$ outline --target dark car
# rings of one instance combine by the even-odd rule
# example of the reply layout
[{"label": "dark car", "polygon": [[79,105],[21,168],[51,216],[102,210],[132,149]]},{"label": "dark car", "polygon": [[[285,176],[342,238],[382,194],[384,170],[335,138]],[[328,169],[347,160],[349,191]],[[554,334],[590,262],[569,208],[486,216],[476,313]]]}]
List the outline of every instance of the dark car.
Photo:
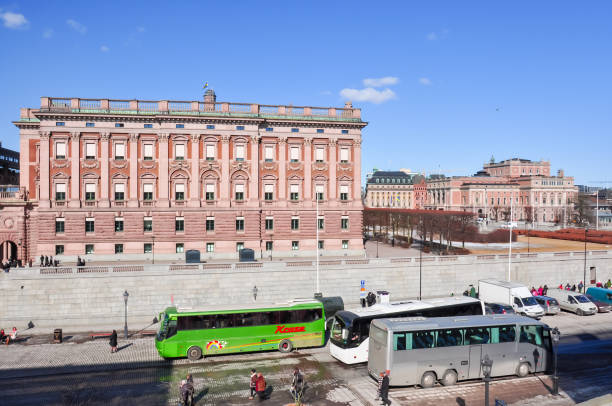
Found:
[{"label": "dark car", "polygon": [[597,308],[599,313],[604,313],[612,311],[612,305],[609,304],[604,302],[599,301],[595,298],[593,296],[586,294],[587,298],[593,302]]},{"label": "dark car", "polygon": [[485,310],[486,314],[515,314],[513,307],[508,305],[495,303],[485,303]]}]

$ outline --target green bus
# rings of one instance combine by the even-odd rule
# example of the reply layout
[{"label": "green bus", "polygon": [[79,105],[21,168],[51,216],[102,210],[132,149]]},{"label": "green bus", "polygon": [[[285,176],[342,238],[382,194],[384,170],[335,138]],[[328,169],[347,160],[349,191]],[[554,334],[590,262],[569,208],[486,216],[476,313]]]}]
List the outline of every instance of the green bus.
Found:
[{"label": "green bus", "polygon": [[325,317],[323,303],[314,300],[306,299],[266,305],[217,306],[198,311],[168,307],[160,316],[160,329],[156,336],[155,342],[159,355],[165,358],[186,357],[191,360],[196,360],[204,356],[244,352],[263,351],[277,349],[285,354],[296,348],[323,346],[325,342]]}]

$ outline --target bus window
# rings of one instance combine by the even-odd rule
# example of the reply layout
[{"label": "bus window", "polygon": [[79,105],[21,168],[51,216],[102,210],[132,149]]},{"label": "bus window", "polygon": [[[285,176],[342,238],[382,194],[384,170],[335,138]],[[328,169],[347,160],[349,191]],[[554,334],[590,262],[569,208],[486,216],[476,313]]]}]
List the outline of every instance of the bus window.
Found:
[{"label": "bus window", "polygon": [[489,343],[490,337],[489,328],[467,328],[465,332],[465,337],[466,345],[487,344]]},{"label": "bus window", "polygon": [[423,332],[417,332],[413,333],[413,349],[429,348],[433,348],[434,338],[434,333],[431,331],[425,331]]},{"label": "bus window", "polygon": [[279,324],[279,320],[280,312],[262,312],[260,313],[259,314],[259,325],[264,325]]},{"label": "bus window", "polygon": [[412,334],[411,333],[405,334],[407,333],[394,333],[393,339],[394,339],[394,351],[405,350],[412,347],[407,347],[407,343],[406,336],[410,336],[411,338]]},{"label": "bus window", "polygon": [[344,342],[345,344],[348,337],[348,331],[346,328],[338,318],[334,318],[334,320],[331,331],[331,337],[335,340],[339,342]]},{"label": "bus window", "polygon": [[543,337],[543,327],[539,326],[521,326],[520,343],[527,343],[539,346],[543,346],[544,342]]},{"label": "bus window", "polygon": [[249,313],[237,314],[237,326],[241,326],[246,327],[253,326],[257,325],[257,313],[251,312]]},{"label": "bus window", "polygon": [[515,342],[516,334],[514,326],[500,326],[498,327],[493,327],[490,329],[491,333],[491,343],[506,343]]},{"label": "bus window", "polygon": [[437,331],[436,347],[442,347],[459,346],[463,344],[461,332],[459,329],[453,329],[451,330],[443,330]]},{"label": "bus window", "polygon": [[168,327],[167,332],[165,338],[169,338],[173,336],[177,333],[177,320],[173,319],[170,319],[168,323]]}]

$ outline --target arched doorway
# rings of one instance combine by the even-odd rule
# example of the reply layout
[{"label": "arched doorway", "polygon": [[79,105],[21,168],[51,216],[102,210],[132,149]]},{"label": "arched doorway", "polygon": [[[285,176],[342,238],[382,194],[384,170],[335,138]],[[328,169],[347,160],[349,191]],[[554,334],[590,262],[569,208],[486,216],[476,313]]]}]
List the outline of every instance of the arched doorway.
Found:
[{"label": "arched doorway", "polygon": [[0,262],[4,263],[4,262],[13,260],[17,260],[18,256],[18,252],[17,245],[12,241],[8,240],[1,243],[0,246]]}]

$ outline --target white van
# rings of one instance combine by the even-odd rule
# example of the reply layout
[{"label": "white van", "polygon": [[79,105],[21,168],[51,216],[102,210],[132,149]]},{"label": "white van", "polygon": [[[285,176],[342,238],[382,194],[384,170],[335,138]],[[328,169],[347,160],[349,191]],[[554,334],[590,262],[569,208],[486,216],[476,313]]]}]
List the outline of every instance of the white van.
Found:
[{"label": "white van", "polygon": [[557,300],[561,309],[575,313],[580,316],[585,315],[589,315],[597,313],[597,306],[584,295],[579,292],[556,289],[548,289],[547,295]]},{"label": "white van", "polygon": [[527,287],[519,283],[489,279],[479,280],[479,299],[487,303],[499,303],[509,305],[513,307],[516,313],[538,319],[542,317],[545,313],[543,308],[539,305]]}]

